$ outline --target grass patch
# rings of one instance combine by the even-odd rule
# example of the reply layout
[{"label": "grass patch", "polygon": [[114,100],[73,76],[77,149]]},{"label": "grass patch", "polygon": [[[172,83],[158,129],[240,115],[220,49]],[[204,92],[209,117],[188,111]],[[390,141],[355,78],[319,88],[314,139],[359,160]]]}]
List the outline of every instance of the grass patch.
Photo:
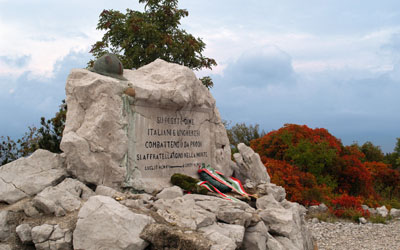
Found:
[{"label": "grass patch", "polygon": [[316,218],[320,221],[331,223],[337,222],[338,220],[339,219],[328,211],[326,212],[321,212],[310,214],[309,213],[309,218]]},{"label": "grass patch", "polygon": [[392,218],[389,214],[387,217],[383,217],[380,215],[371,215],[369,219],[370,222],[373,223],[387,224],[388,221],[392,219]]}]

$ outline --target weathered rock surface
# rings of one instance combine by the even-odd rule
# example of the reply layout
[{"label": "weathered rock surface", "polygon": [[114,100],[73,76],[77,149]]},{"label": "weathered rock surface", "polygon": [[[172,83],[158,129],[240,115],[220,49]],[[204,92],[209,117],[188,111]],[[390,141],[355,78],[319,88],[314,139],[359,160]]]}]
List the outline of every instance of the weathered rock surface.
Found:
[{"label": "weathered rock surface", "polygon": [[204,235],[210,240],[214,241],[213,247],[217,249],[235,249],[239,248],[242,244],[244,236],[245,230],[244,226],[239,225],[220,223],[216,223],[206,227],[201,228],[200,231],[204,232]]},{"label": "weathered rock surface", "polygon": [[327,211],[328,209],[328,208],[324,203],[320,203],[322,204],[310,206],[308,209],[308,213],[312,213],[310,214],[317,213],[322,213]]},{"label": "weathered rock surface", "polygon": [[392,208],[390,211],[390,215],[394,218],[400,217],[400,209],[398,209]]},{"label": "weathered rock surface", "polygon": [[269,234],[268,232],[268,228],[263,221],[259,221],[255,226],[249,227],[246,230],[244,237],[243,245],[243,249],[248,250],[267,250],[267,243]]},{"label": "weathered rock surface", "polygon": [[204,195],[191,194],[183,196],[183,200],[194,201],[197,206],[201,208],[214,214],[218,220],[228,224],[234,224],[241,225],[247,227],[252,224],[256,223],[260,220],[256,213],[254,208],[250,207],[247,203],[239,201],[240,202],[233,202],[216,197]]},{"label": "weathered rock surface", "polygon": [[235,170],[235,176],[244,183],[248,180],[252,181],[256,185],[264,183],[270,183],[270,178],[264,166],[261,161],[260,156],[256,153],[249,147],[244,144],[245,143],[241,143],[237,145],[239,152],[233,155],[238,167]]},{"label": "weathered rock surface", "polygon": [[[257,203],[258,213],[261,218],[268,227],[268,232],[274,236],[278,243],[284,247],[284,249],[313,249],[312,237],[310,231],[307,229],[304,217],[306,210],[304,207],[296,203],[285,200],[279,203],[274,198],[272,194],[258,198]],[[277,244],[276,242],[272,242],[269,244]]]},{"label": "weathered rock surface", "polygon": [[376,208],[377,214],[378,214],[383,217],[387,217],[388,213],[389,213],[388,209],[383,205],[383,206]]},{"label": "weathered rock surface", "polygon": [[32,238],[31,231],[32,229],[29,224],[22,224],[16,227],[16,232],[19,238],[23,244],[27,244],[32,242]]},{"label": "weathered rock surface", "polygon": [[44,225],[37,226],[32,228],[31,233],[32,240],[37,250],[67,250],[72,249],[72,232],[68,229],[62,229],[59,225],[55,225],[43,224]]},{"label": "weathered rock surface", "polygon": [[[232,176],[232,170],[229,165],[231,160],[229,143],[224,125],[222,123],[213,98],[208,90],[201,83],[190,69],[176,64],[168,63],[162,60],[157,60],[137,70],[124,70],[124,76],[128,81],[122,81],[109,77],[97,74],[84,69],[78,69],[72,70],[68,78],[66,88],[66,102],[68,106],[67,120],[60,148],[66,153],[68,170],[82,182],[118,188],[123,185],[150,192],[168,186],[168,180],[164,182],[159,180],[147,183],[148,179],[142,178],[142,173],[132,165],[134,155],[129,155],[129,138],[133,124],[125,105],[144,105],[162,107],[169,107],[179,115],[179,110],[190,110],[196,108],[211,110],[211,119],[207,120],[210,125],[209,132],[213,142],[211,146],[212,158],[211,165],[228,176]],[[135,97],[125,94],[125,89],[134,89]],[[136,115],[145,115],[136,110]]]},{"label": "weathered rock surface", "polygon": [[9,212],[7,211],[0,211],[0,241],[2,241],[6,239],[10,236],[10,231],[9,220],[8,216]]},{"label": "weathered rock surface", "polygon": [[183,231],[179,229],[169,226],[162,224],[158,224],[154,223],[146,226],[140,235],[141,238],[149,242],[150,242],[150,249],[178,249],[205,250],[209,250],[213,243],[200,234],[192,231]]},{"label": "weathered rock surface", "polygon": [[161,216],[167,221],[174,224],[184,228],[189,228],[194,230],[211,225],[216,221],[216,215],[213,213],[204,209],[196,204],[194,200],[190,199],[185,199],[179,196],[178,198],[166,200],[160,199],[155,202],[153,206],[157,209],[157,213]]},{"label": "weathered rock surface", "polygon": [[155,196],[159,199],[173,199],[178,197],[182,197],[183,195],[183,191],[180,187],[176,186],[172,186],[174,187],[169,187],[164,189],[159,193]]},{"label": "weathered rock surface", "polygon": [[95,193],[98,195],[106,196],[111,197],[120,197],[124,196],[123,193],[120,192],[112,188],[106,186],[100,185],[98,186],[97,187]]},{"label": "weathered rock surface", "polygon": [[0,168],[0,200],[11,204],[26,197],[32,196],[38,193],[47,187],[58,183],[66,176],[66,172],[64,168],[64,159],[60,155],[52,153],[48,151],[39,149],[33,153],[29,158],[21,158],[5,165]]},{"label": "weathered rock surface", "polygon": [[92,196],[79,211],[77,224],[73,234],[73,243],[74,249],[83,249],[87,250],[104,249],[145,249],[149,244],[138,236],[146,225],[155,222],[152,218],[148,216],[134,213],[126,207],[109,197],[103,196]]},{"label": "weathered rock surface", "polygon": [[257,186],[257,193],[262,196],[263,195],[272,194],[276,201],[280,202],[284,200],[286,197],[286,193],[284,188],[273,183],[264,183],[266,184],[261,184]]},{"label": "weathered rock surface", "polygon": [[11,245],[6,244],[0,244],[0,250],[11,250],[13,249],[9,246]]},{"label": "weathered rock surface", "polygon": [[57,216],[64,216],[67,212],[71,212],[80,208],[83,200],[87,200],[91,195],[92,197],[95,193],[82,183],[76,180],[68,178],[61,183],[54,187],[48,187],[38,194],[33,200],[33,205],[38,209],[46,214],[54,214]]}]

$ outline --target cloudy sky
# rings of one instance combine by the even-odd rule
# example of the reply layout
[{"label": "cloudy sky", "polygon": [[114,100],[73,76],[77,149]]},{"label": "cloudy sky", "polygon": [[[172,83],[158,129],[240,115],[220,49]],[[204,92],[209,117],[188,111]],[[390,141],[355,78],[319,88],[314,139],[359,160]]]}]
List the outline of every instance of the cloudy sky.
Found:
[{"label": "cloudy sky", "polygon": [[[385,152],[391,152],[400,133],[400,6],[397,0],[354,0],[350,1],[338,0],[288,0],[274,1],[204,0],[200,1],[180,0],[180,7],[189,10],[189,16],[182,21],[182,28],[205,41],[207,45],[204,55],[216,59],[219,65],[211,71],[197,72],[198,76],[211,75],[216,85],[212,90],[223,119],[236,123],[259,124],[266,132],[278,129],[286,123],[305,124],[312,128],[323,127],[342,140],[344,144],[371,142],[382,147]],[[37,126],[41,116],[53,117],[65,95],[64,88],[69,71],[73,68],[83,68],[92,56],[88,53],[91,45],[102,37],[102,32],[96,30],[98,17],[103,9],[117,9],[123,11],[127,8],[142,10],[142,6],[131,0],[117,0],[113,1],[95,0],[80,1],[74,0],[0,0],[0,135],[20,138],[31,124]]]}]

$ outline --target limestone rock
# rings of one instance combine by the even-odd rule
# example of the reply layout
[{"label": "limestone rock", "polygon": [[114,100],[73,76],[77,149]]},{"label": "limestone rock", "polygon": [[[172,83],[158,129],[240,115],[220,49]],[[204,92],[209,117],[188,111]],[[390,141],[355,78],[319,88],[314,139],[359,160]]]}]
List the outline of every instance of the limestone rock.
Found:
[{"label": "limestone rock", "polygon": [[400,209],[392,208],[390,211],[390,215],[395,218],[400,217]]},{"label": "limestone rock", "polygon": [[327,211],[328,209],[328,208],[324,203],[320,203],[322,204],[310,206],[308,209],[308,213],[312,213],[310,214],[317,213],[322,213]]},{"label": "limestone rock", "polygon": [[173,199],[178,197],[182,197],[183,195],[183,191],[180,187],[176,186],[171,187],[165,188],[155,196],[159,199]]},{"label": "limestone rock", "polygon": [[286,192],[284,188],[273,183],[264,183],[266,184],[261,184],[257,186],[257,193],[261,195],[272,194],[277,201],[280,202],[284,200],[286,196]]},{"label": "limestone rock", "polygon": [[317,218],[312,218],[311,222],[312,220],[312,223],[319,223],[319,219]]},{"label": "limestone rock", "polygon": [[259,155],[253,151],[250,147],[246,146],[243,142],[237,145],[239,153],[235,153],[234,158],[238,166],[235,172],[235,176],[239,179],[244,183],[248,179],[257,185],[264,183],[270,183],[270,178],[265,167],[262,163]]},{"label": "limestone rock", "polygon": [[69,178],[68,178],[56,186],[58,189],[66,191],[70,193],[76,197],[78,197],[85,201],[89,199],[92,196],[96,193],[87,186],[81,182],[75,179]]},{"label": "limestone rock", "polygon": [[269,229],[269,233],[275,236],[275,241],[271,242],[270,244],[280,245],[285,249],[313,249],[313,245],[312,236],[310,232],[307,228],[304,216],[306,209],[297,203],[290,202],[286,200],[279,203],[273,200],[272,194],[259,198],[257,202],[258,212],[261,218],[268,227]]},{"label": "limestone rock", "polygon": [[67,178],[62,182],[58,185],[54,187],[48,187],[41,192],[33,199],[33,203],[35,207],[42,211],[46,214],[54,214],[57,216],[62,216],[71,211],[78,210],[81,206],[81,200],[87,200],[89,197],[94,195],[94,192],[85,185],[78,181],[73,179]]},{"label": "limestone rock", "polygon": [[261,210],[269,208],[273,208],[274,207],[278,208],[282,208],[282,205],[278,202],[277,202],[272,194],[268,194],[268,195],[263,196],[257,199],[256,203],[256,207]]},{"label": "limestone rock", "polygon": [[268,234],[267,247],[268,250],[287,250],[291,248],[286,248],[276,239],[272,236],[273,235]]},{"label": "limestone rock", "polygon": [[33,227],[31,233],[34,244],[36,249],[41,250],[68,250],[72,249],[72,232],[68,229],[63,229],[58,225],[54,225],[44,224],[39,226]]},{"label": "limestone rock", "polygon": [[[134,125],[136,120],[145,119],[148,114],[140,111],[138,107],[160,107],[168,110],[180,117],[185,110],[202,110],[210,116],[205,120],[207,125],[202,125],[209,136],[210,146],[206,147],[210,154],[210,165],[228,176],[232,176],[231,155],[228,138],[213,97],[207,89],[189,68],[161,60],[157,60],[152,63],[136,70],[124,70],[124,76],[128,81],[123,81],[91,72],[84,69],[76,69],[71,71],[66,84],[66,101],[68,109],[64,133],[61,144],[61,149],[65,152],[68,170],[81,181],[97,185],[103,185],[117,189],[122,186],[130,187],[150,193],[169,186],[169,174],[157,180],[145,178],[145,172],[137,167],[136,157],[132,152],[132,144],[135,140],[131,137],[135,130]],[[127,88],[135,92],[134,96],[126,94]],[[133,106],[135,111],[130,110]],[[192,172],[196,173],[194,167]]]},{"label": "limestone rock", "polygon": [[83,249],[87,250],[104,249],[145,249],[149,244],[138,236],[146,225],[155,222],[152,218],[148,216],[140,214],[135,214],[126,207],[120,204],[112,198],[104,196],[92,196],[79,211],[77,224],[73,234],[73,243],[74,249]]},{"label": "limestone rock", "polygon": [[32,201],[29,201],[25,202],[25,203],[23,207],[24,213],[29,217],[33,217],[39,215],[40,213],[35,207]]},{"label": "limestone rock", "polygon": [[29,224],[22,224],[16,227],[16,232],[18,236],[23,244],[28,244],[32,242],[31,230],[32,230]]},{"label": "limestone rock", "polygon": [[154,203],[154,207],[157,209],[157,213],[161,216],[167,221],[171,223],[175,224],[180,227],[185,227],[194,230],[211,225],[216,221],[216,215],[213,213],[202,208],[196,204],[194,200],[190,199],[185,199],[181,197],[177,197],[179,198],[165,200],[161,198]]},{"label": "limestone rock", "polygon": [[141,238],[151,243],[152,249],[180,249],[203,250],[209,250],[212,244],[213,243],[198,233],[194,232],[183,231],[177,228],[161,224],[157,224],[153,223],[146,226],[140,235]]},{"label": "limestone rock", "polygon": [[124,196],[124,194],[112,188],[106,186],[100,185],[98,186],[97,187],[95,193],[98,195],[106,196],[111,197],[120,197]]},{"label": "limestone rock", "polygon": [[2,241],[6,239],[10,236],[10,228],[8,214],[9,216],[9,211],[0,211],[0,241]]},{"label": "limestone rock", "polygon": [[227,250],[234,250],[236,249],[236,245],[233,240],[226,236],[220,232],[212,232],[214,233],[206,234],[207,238],[214,242],[214,243],[210,249],[211,250],[218,250],[222,249]]},{"label": "limestone rock", "polygon": [[244,237],[243,245],[243,249],[246,250],[267,250],[268,232],[268,228],[269,227],[265,226],[264,222],[260,221],[255,226],[249,227],[246,229]]},{"label": "limestone rock", "polygon": [[53,225],[45,224],[44,224],[40,226],[33,227],[31,233],[32,239],[35,244],[42,243],[49,240],[50,236],[52,233],[54,229]]},{"label": "limestone rock", "polygon": [[364,217],[360,217],[359,220],[360,223],[362,224],[366,224],[367,222],[367,221]]},{"label": "limestone rock", "polygon": [[[233,243],[234,244],[228,243],[228,239],[225,241],[230,245],[235,245],[234,249],[239,248],[242,244],[244,236],[245,230],[246,229],[242,226],[238,225],[233,225],[222,223],[215,223],[215,224],[205,227],[201,228],[200,231],[204,232],[207,238],[211,239],[215,238],[210,235],[221,234],[230,239],[229,241]],[[221,241],[216,241],[214,245],[219,245],[217,244]]]},{"label": "limestone rock", "polygon": [[12,250],[12,248],[7,244],[0,244],[0,250]]},{"label": "limestone rock", "polygon": [[256,214],[255,209],[251,207],[246,203],[241,201],[237,202],[228,201],[218,197],[208,196],[206,195],[191,194],[183,196],[183,199],[187,200],[191,200],[195,201],[195,204],[205,210],[215,214],[218,220],[230,224],[234,224],[241,225],[247,227],[251,224],[257,223],[260,219]]},{"label": "limestone rock", "polygon": [[48,151],[39,149],[27,158],[21,158],[5,165],[0,168],[0,200],[11,204],[23,198],[37,194],[45,188],[56,184],[62,180],[66,176],[66,172],[64,168],[64,160],[60,155],[52,153]]},{"label": "limestone rock", "polygon": [[377,214],[378,214],[383,217],[387,217],[388,213],[389,212],[387,208],[383,205],[383,206],[376,208]]}]

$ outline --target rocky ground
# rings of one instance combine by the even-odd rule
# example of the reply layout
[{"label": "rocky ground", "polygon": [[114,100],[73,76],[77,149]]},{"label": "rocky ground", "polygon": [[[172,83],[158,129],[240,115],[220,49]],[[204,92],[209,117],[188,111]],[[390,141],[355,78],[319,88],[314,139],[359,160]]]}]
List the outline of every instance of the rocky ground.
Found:
[{"label": "rocky ground", "polygon": [[370,223],[364,224],[359,224],[348,222],[340,222],[330,223],[320,222],[316,223],[309,220],[308,222],[308,226],[318,244],[318,250],[356,250],[360,249],[377,250],[400,250],[400,217],[385,224],[374,224]]}]

